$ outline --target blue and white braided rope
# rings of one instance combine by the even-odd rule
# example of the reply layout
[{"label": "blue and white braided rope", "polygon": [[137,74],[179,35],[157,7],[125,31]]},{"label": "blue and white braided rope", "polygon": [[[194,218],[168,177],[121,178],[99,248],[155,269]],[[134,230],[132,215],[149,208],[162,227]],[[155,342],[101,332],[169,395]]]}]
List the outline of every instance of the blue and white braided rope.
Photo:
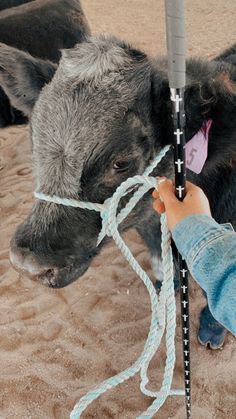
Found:
[{"label": "blue and white braided rope", "polygon": [[[77,419],[93,401],[108,390],[127,380],[140,372],[141,380],[140,388],[144,395],[156,398],[147,410],[137,418],[140,419],[149,419],[159,410],[169,395],[185,395],[184,390],[171,389],[175,359],[175,344],[176,312],[173,278],[173,266],[172,253],[170,243],[170,232],[168,231],[165,213],[161,217],[162,239],[162,254],[164,278],[159,295],[157,295],[156,290],[152,282],[144,270],[140,266],[123,240],[120,235],[118,229],[119,224],[125,219],[145,193],[151,189],[157,187],[157,180],[149,175],[166,154],[170,147],[166,146],[159,154],[148,167],[142,176],[138,175],[128,179],[119,186],[111,198],[107,199],[103,204],[92,203],[50,196],[40,193],[35,192],[35,197],[42,200],[59,204],[97,211],[101,213],[102,221],[102,227],[98,239],[99,244],[106,234],[113,238],[122,253],[147,288],[151,302],[151,321],[149,333],[142,353],[133,365],[115,376],[108,379],[82,397],[75,406],[70,416],[70,419]],[[167,354],[163,381],[159,391],[152,391],[146,388],[148,381],[147,372],[150,362],[160,346],[160,344],[166,328],[166,346]],[[135,189],[136,189],[129,201],[121,211],[117,215],[117,209],[121,198]]]}]

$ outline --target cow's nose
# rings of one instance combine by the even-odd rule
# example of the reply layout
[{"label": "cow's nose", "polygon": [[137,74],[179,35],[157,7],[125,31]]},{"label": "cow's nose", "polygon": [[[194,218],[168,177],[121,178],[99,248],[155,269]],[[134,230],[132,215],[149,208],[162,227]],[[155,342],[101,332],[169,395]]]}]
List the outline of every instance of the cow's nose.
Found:
[{"label": "cow's nose", "polygon": [[51,266],[47,265],[42,265],[33,252],[26,248],[17,247],[16,245],[12,245],[10,251],[10,260],[15,269],[20,272],[24,273],[32,279],[39,280],[44,283],[48,285],[52,285],[53,279],[55,278],[57,269]]}]

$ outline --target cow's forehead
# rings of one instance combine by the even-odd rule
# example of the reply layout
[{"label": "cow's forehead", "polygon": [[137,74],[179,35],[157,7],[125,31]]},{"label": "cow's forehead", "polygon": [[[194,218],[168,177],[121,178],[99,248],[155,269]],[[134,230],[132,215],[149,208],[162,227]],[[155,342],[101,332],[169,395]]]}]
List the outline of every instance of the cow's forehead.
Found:
[{"label": "cow's forehead", "polygon": [[125,114],[132,105],[139,89],[147,90],[145,84],[149,83],[149,69],[148,62],[145,56],[138,60],[133,58],[125,48],[120,45],[113,39],[96,38],[96,39],[78,46],[71,50],[64,51],[58,70],[51,83],[45,87],[35,107],[32,119],[32,133],[34,148],[34,156],[36,168],[36,175],[45,190],[45,185],[49,184],[48,179],[54,179],[55,184],[52,190],[47,188],[46,193],[65,193],[69,185],[73,195],[78,192],[78,183],[83,169],[84,163],[92,152],[99,153],[99,149],[104,148],[114,132],[122,128],[122,120]]},{"label": "cow's forehead", "polygon": [[[113,102],[107,102],[106,105],[110,104],[108,111],[94,100],[83,99],[83,92],[63,92],[59,89],[57,95],[53,94],[53,100],[48,101],[50,95],[43,94],[39,104],[40,110],[36,108],[32,120],[32,131],[33,153],[36,171],[37,180],[43,185],[44,192],[62,194],[68,196],[68,189],[73,195],[78,194],[81,175],[85,165],[92,153],[97,154],[105,148],[110,138],[109,130],[113,129],[114,125],[118,126],[121,118],[117,113],[119,108]],[[48,181],[53,179],[55,184],[52,188]]]}]

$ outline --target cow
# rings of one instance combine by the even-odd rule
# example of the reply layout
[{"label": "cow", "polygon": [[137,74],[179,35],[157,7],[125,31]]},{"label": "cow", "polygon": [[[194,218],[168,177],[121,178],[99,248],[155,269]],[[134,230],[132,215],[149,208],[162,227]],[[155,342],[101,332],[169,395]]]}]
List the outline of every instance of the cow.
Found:
[{"label": "cow", "polygon": [[[69,48],[84,40],[86,36],[90,34],[90,29],[79,0],[9,0],[5,1],[3,0],[0,5],[0,41],[10,46],[12,46],[29,53],[33,56],[57,63],[61,57],[60,49],[65,48]],[[10,125],[27,123],[27,118],[20,111],[12,107],[7,96],[0,86],[0,127],[4,127]]]},{"label": "cow", "polygon": [[[143,52],[112,36],[90,37],[84,42],[62,52],[62,57],[56,71],[54,64],[33,58],[28,54],[2,44],[0,48],[0,83],[14,106],[30,118],[32,147],[36,189],[46,194],[86,201],[102,203],[111,196],[119,185],[129,177],[143,172],[153,158],[165,145],[173,143],[173,126],[166,58],[151,59]],[[187,84],[185,93],[186,111],[186,138],[188,142],[202,127],[205,121],[212,120],[209,136],[209,153],[202,172],[198,175],[188,169],[187,178],[201,187],[209,198],[213,217],[220,223],[230,222],[236,226],[236,188],[236,68],[234,64],[236,45],[213,61],[192,58],[187,61]],[[76,280],[87,270],[91,262],[108,240],[104,239],[97,247],[97,237],[102,225],[100,215],[94,211],[62,206],[37,200],[27,218],[17,229],[11,242],[10,259],[16,269],[24,272],[33,279],[50,287],[57,288],[64,287]],[[160,255],[160,221],[152,206],[151,194],[147,193],[120,227],[122,232],[132,227],[136,229],[147,245],[153,258]],[[207,305],[200,315],[199,341],[204,345],[219,349],[222,345],[227,331],[213,318]],[[170,150],[154,172],[153,176],[162,175],[173,177],[172,151]],[[128,197],[122,199],[123,206]]]}]

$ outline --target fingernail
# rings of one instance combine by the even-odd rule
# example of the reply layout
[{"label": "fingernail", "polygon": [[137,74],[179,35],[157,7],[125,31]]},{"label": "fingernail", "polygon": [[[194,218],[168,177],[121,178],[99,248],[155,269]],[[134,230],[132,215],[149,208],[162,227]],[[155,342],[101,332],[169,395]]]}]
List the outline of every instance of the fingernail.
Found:
[{"label": "fingernail", "polygon": [[157,177],[158,184],[165,182],[167,179],[166,177]]}]

